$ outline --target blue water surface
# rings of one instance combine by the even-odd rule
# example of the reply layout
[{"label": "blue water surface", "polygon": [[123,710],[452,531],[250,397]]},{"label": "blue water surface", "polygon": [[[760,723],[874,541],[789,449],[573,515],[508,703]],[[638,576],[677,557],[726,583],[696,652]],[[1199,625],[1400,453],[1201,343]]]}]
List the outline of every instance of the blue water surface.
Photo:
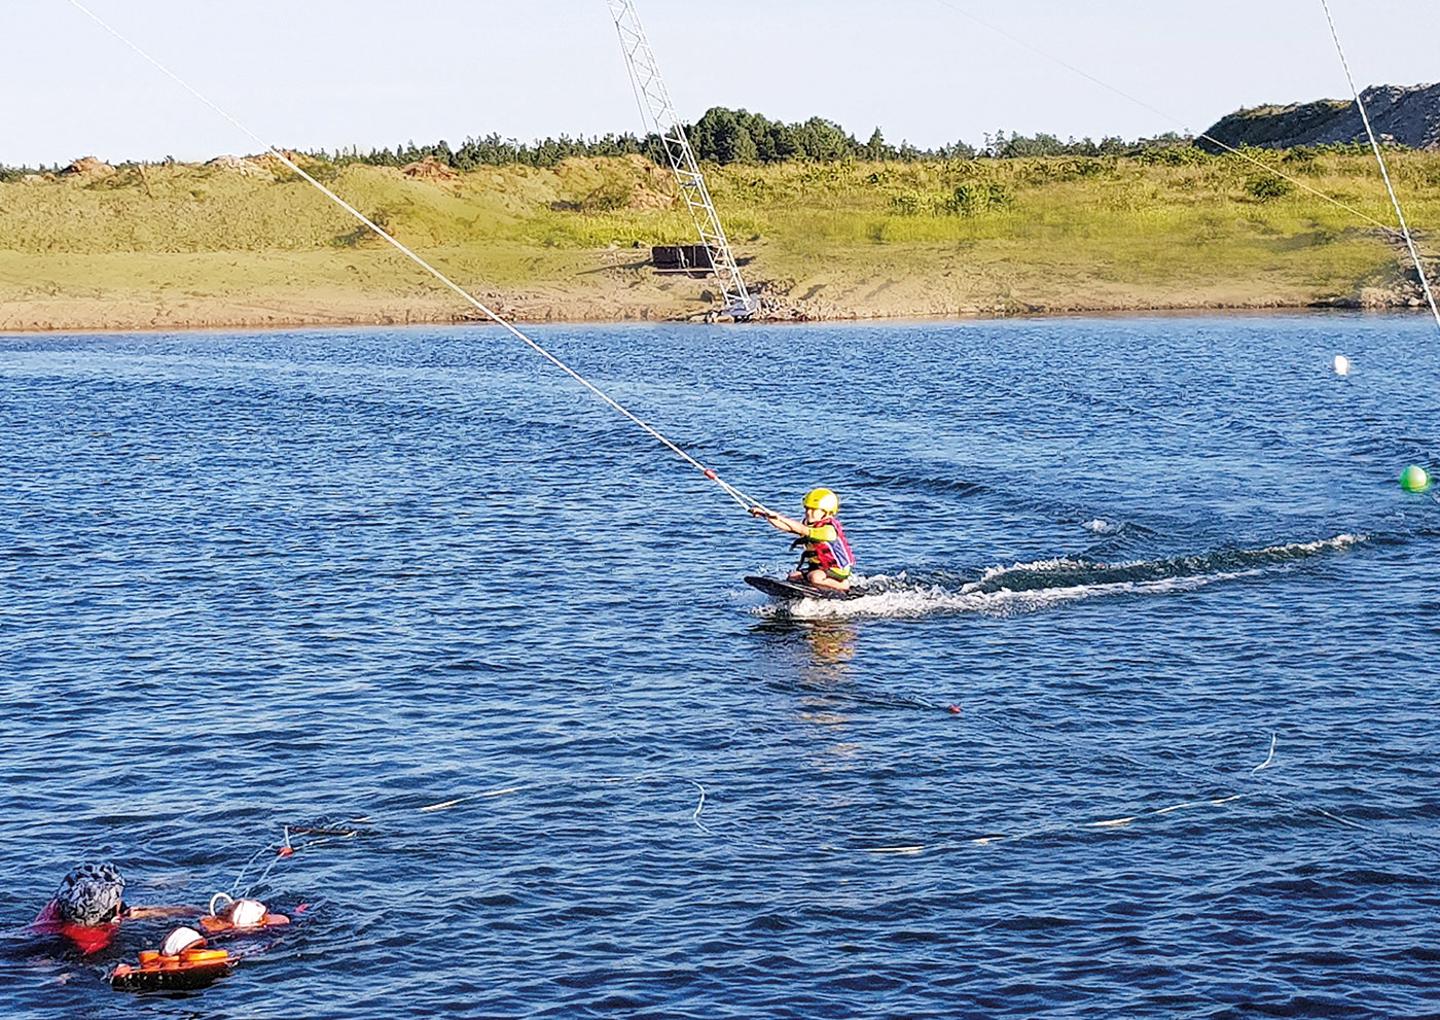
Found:
[{"label": "blue water surface", "polygon": [[[740,580],[790,563],[784,537],[742,513],[717,487],[499,329],[0,337],[0,1014],[25,1017],[626,1016],[671,1017],[1440,1016],[1437,498],[1396,486],[1404,464],[1439,462],[1440,344],[1428,319],[1310,315],[777,327],[541,327],[534,335],[751,495],[787,510],[814,484],[833,486],[873,597],[776,608]],[[113,948],[87,959],[24,929],[72,864],[102,857],[121,865],[132,903],[202,904],[217,890],[249,890],[299,914],[280,935],[239,941],[236,973],[199,993],[137,997],[109,990],[107,970],[164,937],[169,921],[128,922]],[[1356,365],[1347,379],[1330,369],[1341,351]],[[288,822],[295,853],[276,856]]]}]

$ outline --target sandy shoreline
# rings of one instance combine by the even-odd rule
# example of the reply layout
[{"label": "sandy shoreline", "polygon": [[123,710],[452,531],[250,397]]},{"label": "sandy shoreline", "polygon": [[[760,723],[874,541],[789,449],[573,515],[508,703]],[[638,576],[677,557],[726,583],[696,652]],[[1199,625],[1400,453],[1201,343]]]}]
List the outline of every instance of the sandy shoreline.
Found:
[{"label": "sandy shoreline", "polygon": [[[1406,306],[1358,308],[1353,306],[1256,304],[1250,305],[1168,306],[1083,308],[1005,313],[933,314],[909,313],[812,319],[778,318],[752,320],[752,324],[801,326],[805,325],[928,322],[991,321],[1005,319],[1105,318],[1126,319],[1158,317],[1172,318],[1227,316],[1254,317],[1267,315],[1312,314],[1318,317],[1336,313],[1382,315],[1424,314],[1425,309]],[[412,317],[404,321],[356,318],[319,320],[313,316],[288,320],[272,318],[227,321],[177,322],[141,325],[102,324],[9,326],[0,324],[0,336],[17,337],[62,334],[148,334],[222,332],[270,332],[391,327],[401,329],[466,326],[499,327],[496,323],[477,315],[427,318]],[[517,326],[550,325],[703,324],[702,318],[660,318],[631,317],[509,318]]]},{"label": "sandy shoreline", "polygon": [[[465,324],[490,321],[450,293],[380,252],[23,254],[0,251],[0,332],[29,333],[287,329]],[[763,304],[757,322],[820,322],[978,319],[1351,308],[1404,309],[1418,302],[1393,276],[1339,297],[1264,271],[1249,277],[1147,281],[1074,271],[1057,280],[1003,257],[967,258],[952,251],[913,250],[830,260],[803,276],[785,278],[770,270],[763,252],[752,264],[752,284]],[[619,264],[616,251],[525,253],[534,281],[511,285],[489,279],[487,252],[442,253],[439,264],[461,286],[506,320],[520,324],[607,324],[633,322],[703,322],[714,307],[711,280],[655,275],[647,266]]]},{"label": "sandy shoreline", "polygon": [[[1306,278],[1306,267],[1264,265],[1220,274],[1168,273],[1156,278],[1117,272],[1100,261],[1062,266],[1022,258],[1009,242],[981,251],[935,245],[879,250],[835,249],[811,263],[794,266],[770,246],[756,244],[749,268],[752,287],[762,300],[761,321],[806,322],[985,319],[1048,316],[1358,308],[1403,309],[1418,302],[1394,257],[1378,249],[1379,267],[1351,284]],[[383,251],[329,250],[287,252],[101,253],[0,253],[0,331],[15,333],[452,325],[487,320],[452,294]],[[440,269],[506,320],[522,324],[702,321],[715,307],[711,280],[657,275],[648,266],[648,252],[613,249],[570,251],[503,250],[476,246],[433,253]],[[520,266],[525,279],[504,279],[510,266]]]}]

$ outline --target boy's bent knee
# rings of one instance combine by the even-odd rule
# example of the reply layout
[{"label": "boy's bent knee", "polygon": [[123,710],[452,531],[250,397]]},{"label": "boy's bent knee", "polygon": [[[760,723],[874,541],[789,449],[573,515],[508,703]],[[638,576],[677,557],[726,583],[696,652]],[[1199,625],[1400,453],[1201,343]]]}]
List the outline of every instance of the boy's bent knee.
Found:
[{"label": "boy's bent knee", "polygon": [[816,569],[810,571],[805,575],[805,579],[812,587],[843,592],[849,590],[849,579],[837,579],[828,571],[824,569]]}]

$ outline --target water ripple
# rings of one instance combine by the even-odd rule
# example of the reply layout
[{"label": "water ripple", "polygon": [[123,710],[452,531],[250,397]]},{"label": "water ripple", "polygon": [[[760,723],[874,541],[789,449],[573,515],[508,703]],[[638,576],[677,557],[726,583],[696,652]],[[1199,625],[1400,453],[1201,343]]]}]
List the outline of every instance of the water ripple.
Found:
[{"label": "water ripple", "polygon": [[[273,866],[258,891],[283,907],[318,904],[278,938],[250,946],[233,976],[198,994],[143,1000],[144,1011],[244,1017],[455,1015],[720,1017],[1129,1015],[1417,1017],[1434,1014],[1440,801],[1436,800],[1435,563],[1440,503],[1395,487],[1399,467],[1434,455],[1436,371],[1420,319],[1329,316],[975,323],[793,328],[559,327],[536,330],[562,355],[774,506],[821,482],[840,489],[862,570],[885,590],[843,612],[779,612],[737,583],[742,574],[786,567],[784,539],[738,514],[641,434],[493,329],[0,338],[0,781],[0,1010],[18,1017],[131,1016],[138,1003],[107,988],[105,969],[163,937],[165,921],[128,924],[114,948],[86,961],[24,929],[71,864],[103,855],[122,865],[132,903],[198,903]],[[287,823],[337,834],[294,833],[295,855],[273,856]],[[816,390],[816,365],[843,365],[837,392]],[[1339,381],[1327,370],[1335,349],[1352,354],[1358,371]]]}]

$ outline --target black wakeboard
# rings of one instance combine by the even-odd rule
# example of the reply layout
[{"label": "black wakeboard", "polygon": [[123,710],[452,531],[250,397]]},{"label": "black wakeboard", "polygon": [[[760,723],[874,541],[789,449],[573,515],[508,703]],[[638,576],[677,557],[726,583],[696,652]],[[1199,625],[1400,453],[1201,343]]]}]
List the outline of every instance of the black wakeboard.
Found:
[{"label": "black wakeboard", "polygon": [[759,576],[745,576],[744,581],[752,587],[771,597],[781,600],[793,601],[803,599],[842,600],[850,600],[862,597],[867,593],[862,589],[854,589],[842,592],[818,588],[809,584]]}]

